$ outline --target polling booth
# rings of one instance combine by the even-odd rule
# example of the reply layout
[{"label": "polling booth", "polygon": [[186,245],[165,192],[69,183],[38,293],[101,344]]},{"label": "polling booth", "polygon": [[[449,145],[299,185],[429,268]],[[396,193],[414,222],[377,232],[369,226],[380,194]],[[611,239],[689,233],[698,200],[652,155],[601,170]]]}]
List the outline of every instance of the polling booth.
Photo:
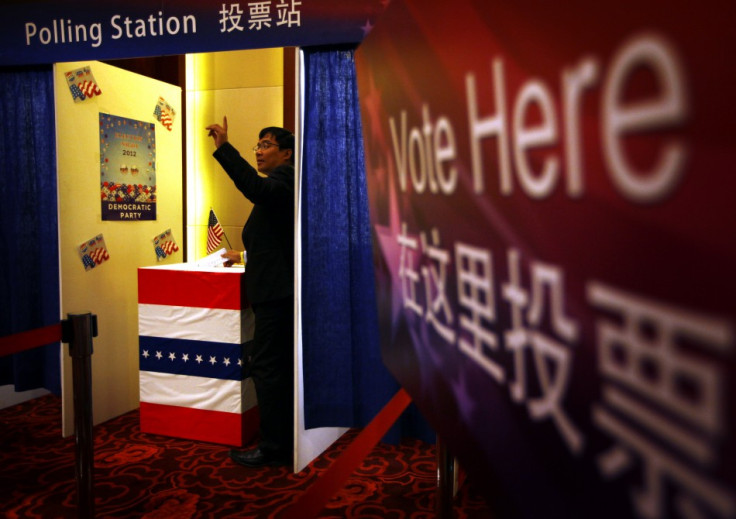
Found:
[{"label": "polling booth", "polygon": [[241,286],[244,268],[209,268],[186,263],[138,268],[138,303],[140,382],[140,425],[143,432],[238,446],[247,444],[258,430],[258,410],[253,383],[247,372],[247,344],[253,339],[254,317]]},{"label": "polling booth", "polygon": [[[215,192],[211,178],[186,175],[187,189],[182,183],[182,121],[200,130],[199,117],[221,116],[225,110],[258,111],[272,124],[281,124],[280,111],[263,101],[275,99],[281,91],[266,70],[275,69],[272,57],[243,71],[258,70],[258,74],[247,74],[259,95],[236,100],[232,66],[223,73],[209,59],[188,61],[177,76],[184,93],[170,91],[168,86],[155,81],[145,95],[111,66],[98,60],[300,46],[356,45],[367,33],[386,5],[340,1],[263,3],[248,10],[238,4],[164,1],[154,7],[146,0],[100,3],[91,8],[86,2],[44,3],[44,10],[30,4],[3,4],[0,37],[0,65],[19,66],[56,63],[57,127],[59,162],[59,243],[62,314],[74,308],[92,308],[104,286],[111,296],[100,310],[100,342],[111,346],[97,349],[93,366],[95,423],[134,409],[137,404],[164,406],[169,403],[147,401],[136,383],[141,372],[153,373],[146,357],[141,371],[141,355],[154,349],[141,351],[136,328],[138,301],[135,279],[138,269],[160,261],[151,244],[151,237],[170,229],[182,245],[182,262],[196,258],[205,237],[206,199],[192,204],[186,193],[203,193],[205,198]],[[138,186],[150,198],[150,182],[116,182],[113,186],[101,176],[113,174],[105,159],[112,157],[98,130],[109,123],[107,115],[118,124],[141,124],[155,136],[155,142],[146,136],[145,156],[156,153],[149,167],[157,174],[156,206],[146,207],[146,220],[136,219],[138,211],[126,211],[127,215],[101,214],[100,195],[113,197],[112,204],[127,203],[127,197],[144,196],[134,188]],[[303,467],[345,429],[339,428],[304,429],[301,399],[297,402],[299,467]],[[64,432],[71,435],[70,366],[62,365]],[[186,136],[186,168],[195,168],[203,147]],[[224,227],[242,227],[242,219],[230,219],[232,200],[220,197]],[[225,82],[227,94],[212,94],[213,86],[191,87],[198,77]],[[76,249],[93,238],[100,256],[86,260]],[[118,157],[120,175],[134,175],[129,162]],[[300,121],[283,121],[284,126],[293,126],[299,141]],[[242,132],[242,150],[250,144],[250,132]],[[297,359],[301,362],[301,340],[296,338]],[[289,83],[294,83],[300,72],[291,69]],[[134,172],[138,177],[155,173],[140,169]],[[144,336],[160,340],[155,330]],[[237,444],[238,438],[216,440]],[[175,301],[163,306],[186,306]],[[294,376],[302,377],[301,363]],[[185,352],[173,352],[180,361]],[[176,153],[178,160],[168,158],[168,153]],[[229,408],[229,413],[248,411]],[[238,121],[231,121],[236,134]],[[285,98],[292,105],[300,101]],[[295,386],[304,387],[300,378]]]}]

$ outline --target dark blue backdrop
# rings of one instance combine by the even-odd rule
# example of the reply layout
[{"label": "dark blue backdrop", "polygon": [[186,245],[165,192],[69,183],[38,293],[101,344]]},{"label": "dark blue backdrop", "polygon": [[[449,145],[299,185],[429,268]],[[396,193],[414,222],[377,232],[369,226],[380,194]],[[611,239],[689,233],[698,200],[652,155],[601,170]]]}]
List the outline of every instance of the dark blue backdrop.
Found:
[{"label": "dark blue backdrop", "polygon": [[[50,65],[37,68],[7,69],[0,70],[2,89],[0,96],[0,229],[0,337],[60,322],[56,166],[53,79]],[[0,385],[14,384],[17,392],[42,387],[60,395],[60,347],[57,343],[0,359]]]},{"label": "dark blue backdrop", "polygon": [[[306,428],[333,426],[352,427],[366,425],[401,387],[384,367],[380,354],[371,231],[369,219],[362,132],[353,48],[304,48],[305,80],[302,191],[302,317]],[[387,437],[387,441],[395,441],[399,435],[409,435],[433,441],[433,434],[415,409],[411,407]]]}]

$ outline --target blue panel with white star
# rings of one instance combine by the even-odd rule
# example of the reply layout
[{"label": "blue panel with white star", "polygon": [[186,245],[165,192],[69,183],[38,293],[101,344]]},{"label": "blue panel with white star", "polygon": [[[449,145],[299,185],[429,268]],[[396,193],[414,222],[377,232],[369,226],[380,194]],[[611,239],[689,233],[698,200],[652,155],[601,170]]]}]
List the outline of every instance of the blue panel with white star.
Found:
[{"label": "blue panel with white star", "polygon": [[139,336],[140,371],[147,371],[233,380],[244,380],[246,376],[242,360],[244,344],[238,344],[143,336]]}]

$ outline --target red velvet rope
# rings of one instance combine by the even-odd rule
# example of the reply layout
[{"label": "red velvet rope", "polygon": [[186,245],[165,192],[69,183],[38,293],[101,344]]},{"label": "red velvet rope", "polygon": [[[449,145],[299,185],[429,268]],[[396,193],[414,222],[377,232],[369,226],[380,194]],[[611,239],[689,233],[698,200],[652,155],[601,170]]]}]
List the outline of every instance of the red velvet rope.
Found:
[{"label": "red velvet rope", "polygon": [[289,519],[307,519],[316,517],[326,505],[329,499],[342,487],[349,476],[357,469],[368,454],[396,421],[411,401],[411,397],[402,388],[360,433],[340,456],[307,491],[302,497],[285,510],[285,517]]},{"label": "red velvet rope", "polygon": [[[412,400],[402,388],[361,432],[342,454],[299,500],[285,510],[285,518],[304,519],[316,517],[326,505],[329,499],[343,487],[344,483],[396,421]],[[61,322],[56,324],[0,338],[0,356],[9,355],[51,343],[61,341],[62,335]]]},{"label": "red velvet rope", "polygon": [[62,333],[61,322],[56,324],[3,337],[0,337],[0,357],[14,354],[48,344],[61,341],[62,337]]}]

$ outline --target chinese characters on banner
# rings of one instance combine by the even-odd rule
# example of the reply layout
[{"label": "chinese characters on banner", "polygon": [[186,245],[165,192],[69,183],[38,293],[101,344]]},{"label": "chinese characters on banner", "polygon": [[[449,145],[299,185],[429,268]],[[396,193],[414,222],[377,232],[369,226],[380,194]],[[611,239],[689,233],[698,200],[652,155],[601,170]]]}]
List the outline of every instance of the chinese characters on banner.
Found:
[{"label": "chinese characters on banner", "polygon": [[251,2],[246,4],[247,10],[244,10],[240,3],[223,4],[219,12],[220,16],[220,32],[230,33],[234,31],[241,32],[246,30],[253,31],[267,30],[273,27],[301,27],[301,16],[300,7],[303,2],[295,0],[276,0],[275,4],[270,1]]},{"label": "chinese characters on banner", "polygon": [[100,180],[102,207],[102,220],[126,221],[149,220],[156,220],[156,180],[155,167],[156,153],[154,124],[101,113],[99,117],[100,135]]},{"label": "chinese characters on banner", "polygon": [[459,0],[451,6],[409,0],[394,3],[356,52],[371,218],[374,233],[382,358],[477,484],[482,486],[501,517],[590,517],[603,518],[736,517],[736,315],[732,298],[736,291],[736,213],[732,208],[735,129],[725,118],[736,74],[719,49],[735,43],[725,18],[736,15],[736,5],[713,1],[703,8],[709,30],[692,25],[689,10],[656,0],[641,8],[621,9],[613,2],[591,4],[576,0],[561,8],[542,0],[504,6]]}]

